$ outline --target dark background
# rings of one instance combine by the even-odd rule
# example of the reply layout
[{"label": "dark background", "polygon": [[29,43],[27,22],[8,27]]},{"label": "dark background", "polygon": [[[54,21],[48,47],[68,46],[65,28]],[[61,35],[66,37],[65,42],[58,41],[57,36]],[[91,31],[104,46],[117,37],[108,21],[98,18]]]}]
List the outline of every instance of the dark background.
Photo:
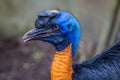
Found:
[{"label": "dark background", "polygon": [[81,25],[81,42],[80,42],[76,57],[75,57],[74,61],[79,63],[94,56],[99,53],[104,49],[118,40],[120,40],[120,0],[0,0],[0,80],[50,80],[50,68],[51,64],[55,51],[54,46],[51,44],[45,42],[39,41],[32,41],[25,43],[23,42],[22,37],[23,34],[34,27],[34,21],[37,16],[38,11],[43,10],[58,9],[62,10],[66,10],[74,14],[79,21]]}]

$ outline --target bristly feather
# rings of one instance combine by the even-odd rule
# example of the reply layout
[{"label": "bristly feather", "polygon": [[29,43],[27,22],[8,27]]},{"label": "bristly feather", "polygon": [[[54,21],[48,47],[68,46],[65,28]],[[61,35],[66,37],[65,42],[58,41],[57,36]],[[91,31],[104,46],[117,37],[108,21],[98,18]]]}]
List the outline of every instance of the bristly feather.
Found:
[{"label": "bristly feather", "polygon": [[89,60],[84,62],[81,64],[74,64],[73,67],[74,72],[73,75],[73,80],[120,80],[120,41],[118,42],[112,46],[105,50],[99,55],[98,55],[95,57]]}]

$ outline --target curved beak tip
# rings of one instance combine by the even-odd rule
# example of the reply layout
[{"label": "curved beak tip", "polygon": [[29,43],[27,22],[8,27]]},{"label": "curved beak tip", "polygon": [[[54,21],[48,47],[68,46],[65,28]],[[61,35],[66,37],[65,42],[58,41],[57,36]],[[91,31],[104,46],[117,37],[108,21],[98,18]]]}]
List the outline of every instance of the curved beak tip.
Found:
[{"label": "curved beak tip", "polygon": [[32,39],[32,35],[29,35],[30,31],[28,31],[28,32],[24,34],[22,38],[24,41],[25,42],[30,41]]},{"label": "curved beak tip", "polygon": [[22,38],[24,42],[26,42],[30,40],[30,39],[25,33],[25,36],[24,34]]},{"label": "curved beak tip", "polygon": [[37,30],[33,29],[29,31],[24,34],[22,38],[24,41],[25,42],[32,40],[34,37],[35,31]]}]

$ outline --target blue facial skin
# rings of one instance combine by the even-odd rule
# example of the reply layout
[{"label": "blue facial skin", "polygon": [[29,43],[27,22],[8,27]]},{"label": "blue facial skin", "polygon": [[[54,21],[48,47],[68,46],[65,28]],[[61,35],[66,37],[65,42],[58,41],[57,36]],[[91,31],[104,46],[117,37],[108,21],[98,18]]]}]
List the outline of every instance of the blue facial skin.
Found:
[{"label": "blue facial skin", "polygon": [[[45,11],[38,13],[38,17],[35,22],[35,27],[34,29],[23,36],[23,39],[27,39],[30,38],[32,40],[40,40],[52,43],[55,47],[57,51],[61,51],[66,48],[66,47],[72,43],[72,58],[74,58],[79,42],[80,38],[80,26],[77,20],[69,13],[65,11],[55,11],[57,12],[51,11]],[[56,26],[57,26],[57,29],[53,28]]]},{"label": "blue facial skin", "polygon": [[[74,58],[76,51],[77,50],[80,38],[80,26],[77,20],[69,13],[64,11],[60,11],[60,12],[57,19],[54,21],[52,22],[55,24],[59,26],[61,30],[62,35],[66,35],[67,37],[67,41],[71,43],[72,43],[72,57]],[[59,47],[58,48],[59,50]]]}]

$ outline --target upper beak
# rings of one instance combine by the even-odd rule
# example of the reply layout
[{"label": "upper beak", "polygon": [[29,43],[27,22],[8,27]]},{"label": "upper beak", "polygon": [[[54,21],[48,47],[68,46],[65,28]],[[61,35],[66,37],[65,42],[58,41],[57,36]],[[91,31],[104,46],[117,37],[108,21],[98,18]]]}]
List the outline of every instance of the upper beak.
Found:
[{"label": "upper beak", "polygon": [[22,37],[25,43],[26,42],[34,39],[36,35],[41,31],[39,30],[38,30],[35,28],[33,28],[33,29],[24,34],[24,36]]}]

